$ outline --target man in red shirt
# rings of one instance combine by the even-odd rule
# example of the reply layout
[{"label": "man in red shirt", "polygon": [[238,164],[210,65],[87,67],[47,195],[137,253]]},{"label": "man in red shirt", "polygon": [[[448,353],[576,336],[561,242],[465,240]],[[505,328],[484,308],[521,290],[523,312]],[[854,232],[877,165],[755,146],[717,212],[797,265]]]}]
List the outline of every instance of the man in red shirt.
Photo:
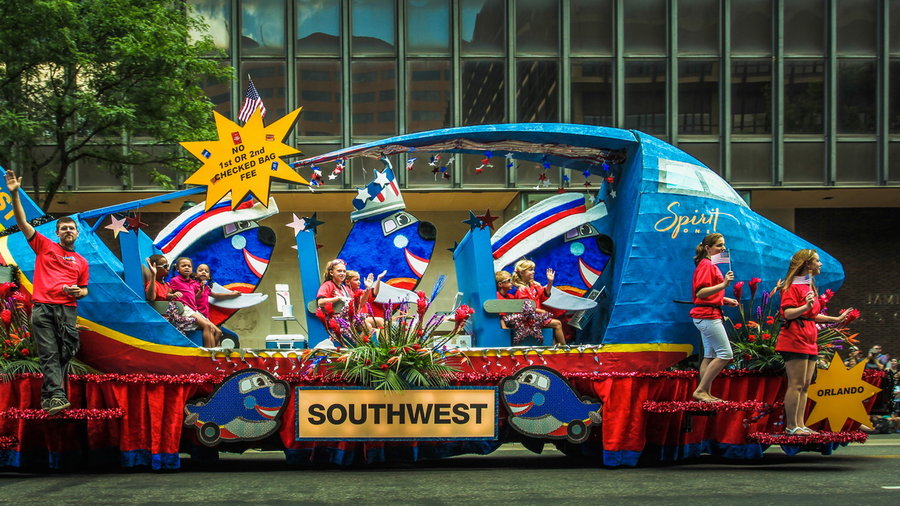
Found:
[{"label": "man in red shirt", "polygon": [[41,397],[41,409],[52,415],[71,407],[65,389],[65,372],[69,362],[79,350],[79,338],[77,326],[77,300],[88,295],[88,262],[74,250],[74,244],[79,234],[76,221],[64,216],[57,221],[56,230],[59,243],[54,242],[36,231],[27,219],[18,192],[21,186],[21,178],[17,178],[13,171],[6,170],[6,182],[12,201],[16,222],[36,255],[32,299],[34,303],[31,320],[31,329],[40,361],[43,378]]}]

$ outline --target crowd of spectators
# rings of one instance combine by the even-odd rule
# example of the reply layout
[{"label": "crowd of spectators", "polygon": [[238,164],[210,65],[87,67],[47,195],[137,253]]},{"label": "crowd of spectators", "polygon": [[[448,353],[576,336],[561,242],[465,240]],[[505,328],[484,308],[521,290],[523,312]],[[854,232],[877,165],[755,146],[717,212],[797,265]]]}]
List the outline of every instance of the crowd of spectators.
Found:
[{"label": "crowd of spectators", "polygon": [[872,427],[876,432],[887,433],[900,433],[900,367],[897,359],[892,357],[889,353],[884,353],[881,345],[873,345],[865,355],[862,350],[858,349],[853,350],[845,361],[845,365],[849,368],[864,361],[866,369],[883,370],[885,375],[882,385],[882,391],[879,395],[871,413]]}]

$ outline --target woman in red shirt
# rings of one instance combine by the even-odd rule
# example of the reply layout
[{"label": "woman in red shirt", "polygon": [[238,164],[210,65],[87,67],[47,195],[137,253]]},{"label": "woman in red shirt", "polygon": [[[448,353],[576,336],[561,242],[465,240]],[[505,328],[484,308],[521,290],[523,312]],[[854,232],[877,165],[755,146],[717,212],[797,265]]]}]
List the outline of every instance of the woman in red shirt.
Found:
[{"label": "woman in red shirt", "polygon": [[[815,371],[818,351],[817,341],[818,331],[816,323],[836,323],[844,321],[852,308],[847,309],[836,317],[820,314],[821,306],[813,278],[820,273],[822,264],[816,251],[804,248],[793,255],[782,287],[781,314],[785,321],[778,336],[775,349],[784,357],[787,385],[784,399],[785,419],[785,433],[792,435],[804,435],[817,433],[804,425],[808,389]],[[834,431],[841,427],[832,427]]]},{"label": "woman in red shirt", "polygon": [[694,260],[696,267],[693,275],[692,288],[694,308],[690,312],[694,324],[700,332],[704,353],[700,367],[698,385],[692,395],[694,399],[705,402],[718,402],[722,400],[710,394],[711,383],[734,356],[723,323],[722,304],[737,306],[738,302],[732,298],[724,297],[725,289],[734,278],[733,272],[729,271],[723,276],[718,267],[712,263],[710,258],[725,251],[725,240],[723,234],[713,233],[706,236],[697,247]]}]

